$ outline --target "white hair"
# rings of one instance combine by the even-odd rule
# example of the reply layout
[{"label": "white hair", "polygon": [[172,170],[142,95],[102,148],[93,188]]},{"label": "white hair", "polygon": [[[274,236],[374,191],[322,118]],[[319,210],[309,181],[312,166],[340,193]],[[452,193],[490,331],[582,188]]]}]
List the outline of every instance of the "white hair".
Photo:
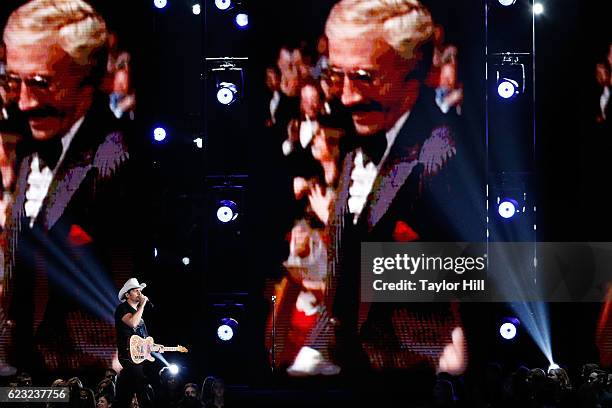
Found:
[{"label": "white hair", "polygon": [[4,36],[5,43],[24,44],[22,43],[32,44],[51,37],[78,65],[95,65],[99,63],[100,54],[105,48],[108,33],[104,19],[87,2],[80,0],[32,0],[19,8],[12,13],[6,25]]},{"label": "white hair", "polygon": [[433,30],[433,22],[430,12],[417,0],[342,0],[332,8],[326,24],[326,36],[341,35],[349,29],[351,35],[364,35],[373,30],[378,31],[384,40],[405,59],[410,60],[415,58],[420,47],[432,38]]}]

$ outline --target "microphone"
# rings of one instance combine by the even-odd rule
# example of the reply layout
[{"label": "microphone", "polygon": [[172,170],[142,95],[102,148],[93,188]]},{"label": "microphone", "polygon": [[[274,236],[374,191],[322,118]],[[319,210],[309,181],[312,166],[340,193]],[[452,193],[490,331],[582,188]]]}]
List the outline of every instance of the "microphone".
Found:
[{"label": "microphone", "polygon": [[151,302],[150,298],[147,297],[147,304],[150,305],[151,308],[154,308],[154,304]]}]

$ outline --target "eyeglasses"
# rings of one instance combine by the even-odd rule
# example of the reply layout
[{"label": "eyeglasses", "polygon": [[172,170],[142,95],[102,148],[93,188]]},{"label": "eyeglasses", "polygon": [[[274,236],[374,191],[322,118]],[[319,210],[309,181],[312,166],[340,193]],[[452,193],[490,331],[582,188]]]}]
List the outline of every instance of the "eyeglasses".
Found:
[{"label": "eyeglasses", "polygon": [[16,75],[8,74],[0,75],[0,84],[8,90],[14,92],[20,92],[22,82],[31,90],[35,92],[44,93],[52,91],[54,87],[53,84],[52,79],[48,77],[40,75],[34,75],[26,78],[22,78]]},{"label": "eyeglasses", "polygon": [[330,67],[322,71],[322,78],[329,86],[338,87],[343,85],[345,76],[349,78],[355,85],[361,89],[368,89],[374,86],[378,86],[384,77],[378,72],[359,69],[353,71],[347,72],[335,67]]}]

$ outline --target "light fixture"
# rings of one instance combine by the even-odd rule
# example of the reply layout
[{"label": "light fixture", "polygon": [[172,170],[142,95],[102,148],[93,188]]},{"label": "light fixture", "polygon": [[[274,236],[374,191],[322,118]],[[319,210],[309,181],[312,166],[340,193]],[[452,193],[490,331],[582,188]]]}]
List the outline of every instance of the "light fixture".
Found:
[{"label": "light fixture", "polygon": [[162,127],[158,127],[154,129],[153,133],[153,137],[155,141],[160,142],[164,141],[166,139],[167,135],[167,134],[166,130]]},{"label": "light fixture", "polygon": [[229,9],[232,5],[232,1],[230,0],[215,0],[215,6],[220,10],[225,10]]},{"label": "light fixture", "polygon": [[174,364],[170,364],[168,367],[170,372],[173,376],[177,375],[179,373],[179,369],[178,365]]},{"label": "light fixture", "polygon": [[201,13],[201,5],[198,3],[192,5],[192,13],[195,15],[200,15]]},{"label": "light fixture", "polygon": [[509,6],[513,5],[516,1],[517,0],[498,0],[501,5],[506,7]]},{"label": "light fixture", "polygon": [[221,82],[218,87],[217,94],[217,98],[218,102],[224,105],[229,105],[235,101],[237,97],[237,88],[235,84],[228,82]]},{"label": "light fixture", "polygon": [[516,336],[518,332],[518,328],[521,322],[515,317],[507,317],[503,319],[499,329],[500,336],[505,340],[513,340]]},{"label": "light fixture", "polygon": [[216,58],[206,58],[206,60],[209,83],[208,81],[210,91],[215,96],[218,103],[227,106],[240,101],[245,95],[245,81],[244,72],[248,59],[245,57],[224,57]]},{"label": "light fixture", "polygon": [[511,79],[506,78],[502,78],[498,83],[497,91],[500,97],[505,99],[509,99],[518,94],[518,83]]},{"label": "light fixture", "polygon": [[501,217],[505,219],[509,219],[513,217],[516,213],[518,208],[518,204],[516,200],[509,198],[503,198],[500,202],[498,206],[498,213]]},{"label": "light fixture", "polygon": [[236,15],[235,20],[236,24],[240,27],[243,28],[247,27],[249,22],[248,15],[245,13],[240,13]]},{"label": "light fixture", "polygon": [[490,56],[490,63],[494,70],[490,77],[492,80],[491,84],[494,88],[500,98],[504,100],[509,100],[520,94],[525,94],[527,85],[527,67],[530,62],[528,53],[504,52],[499,53],[495,53]]},{"label": "light fixture", "polygon": [[535,15],[539,15],[543,13],[544,11],[544,6],[540,3],[535,3],[533,6],[533,12]]},{"label": "light fixture", "polygon": [[167,5],[167,0],[154,0],[153,2],[155,7],[159,9],[162,9],[166,7]]},{"label": "light fixture", "polygon": [[239,324],[235,319],[231,318],[222,318],[217,329],[217,337],[221,340],[225,342],[232,340],[236,334],[238,330]]},{"label": "light fixture", "polygon": [[228,223],[235,220],[238,216],[238,208],[235,202],[231,200],[221,200],[219,204],[216,215],[218,220],[223,223]]}]

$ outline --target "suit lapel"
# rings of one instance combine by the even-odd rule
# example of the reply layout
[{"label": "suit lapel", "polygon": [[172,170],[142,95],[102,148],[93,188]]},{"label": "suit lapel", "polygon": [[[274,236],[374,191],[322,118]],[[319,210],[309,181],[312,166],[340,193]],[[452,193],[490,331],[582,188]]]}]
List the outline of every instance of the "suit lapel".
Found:
[{"label": "suit lapel", "polygon": [[344,216],[348,203],[349,191],[351,180],[351,173],[355,156],[355,151],[353,150],[347,154],[343,162],[343,167],[340,175],[338,189],[338,195],[334,209],[334,220],[338,220],[339,218]]},{"label": "suit lapel", "polygon": [[20,225],[22,219],[25,215],[25,208],[26,192],[28,187],[27,180],[30,172],[30,168],[33,156],[29,155],[22,160],[19,171],[19,176],[16,187],[15,197],[15,201],[13,205],[13,211],[11,217],[15,226]]},{"label": "suit lapel", "polygon": [[410,158],[410,160],[403,160],[384,166],[378,174],[367,202],[367,206],[364,210],[362,214],[367,222],[368,230],[371,230],[380,220],[386,212],[400,189],[411,174],[414,168],[418,163],[417,158]]},{"label": "suit lapel", "polygon": [[[51,229],[61,217],[74,195],[92,167],[94,154],[93,146],[97,143],[96,136],[97,133],[93,127],[95,122],[92,117],[96,113],[90,112],[75,135],[62,161],[56,171],[42,206],[37,222],[41,222],[46,229]],[[93,105],[92,110],[97,109]]]},{"label": "suit lapel", "polygon": [[361,214],[362,220],[367,223],[368,231],[371,231],[385,214],[399,191],[412,173],[418,162],[419,153],[421,145],[421,136],[413,126],[415,110],[413,110],[408,119],[398,134],[390,151],[388,156],[383,163],[374,182],[365,207]]},{"label": "suit lapel", "polygon": [[70,201],[89,171],[92,167],[91,161],[88,163],[81,161],[73,161],[66,163],[65,160],[61,165],[50,186],[42,208],[39,217],[42,215],[42,220],[43,224],[47,229],[51,229],[61,216]]},{"label": "suit lapel", "polygon": [[382,165],[376,178],[361,217],[367,224],[368,231],[371,231],[385,214],[399,191],[413,172],[414,168],[419,164],[419,154],[424,140],[428,138],[431,131],[431,117],[427,104],[433,100],[429,91],[422,87],[418,98],[406,121],[398,133],[389,153]]}]

